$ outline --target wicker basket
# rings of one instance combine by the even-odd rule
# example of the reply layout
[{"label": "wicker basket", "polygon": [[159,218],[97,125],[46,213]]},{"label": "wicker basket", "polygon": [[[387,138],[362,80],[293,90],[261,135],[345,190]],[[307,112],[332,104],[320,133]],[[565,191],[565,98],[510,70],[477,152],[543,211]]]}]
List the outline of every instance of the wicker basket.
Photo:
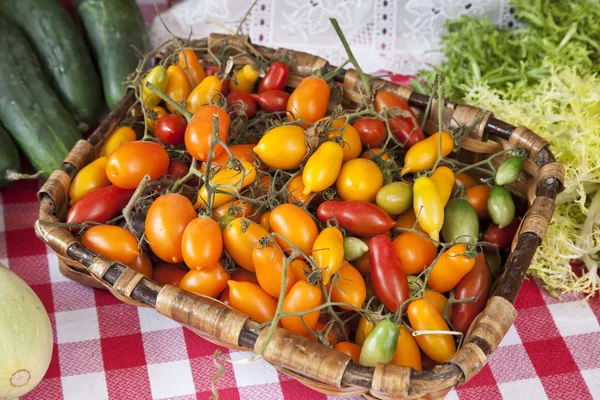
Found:
[{"label": "wicker basket", "polygon": [[[493,353],[513,322],[516,314],[513,305],[532,258],[546,231],[555,207],[554,198],[563,188],[563,169],[555,161],[546,141],[524,126],[516,127],[494,118],[491,113],[471,106],[445,101],[443,117],[445,130],[476,123],[462,143],[461,157],[471,162],[509,147],[520,146],[529,152],[524,171],[513,187],[528,198],[529,207],[515,238],[503,272],[484,310],[473,323],[461,349],[447,362],[428,371],[415,371],[408,367],[381,364],[373,368],[354,364],[348,356],[306,338],[278,329],[266,348],[264,358],[276,367],[321,393],[342,396],[363,395],[368,398],[392,399],[443,398],[452,387],[465,383],[485,365],[488,356]],[[129,90],[123,100],[108,116],[88,140],[80,140],[65,159],[60,170],[55,171],[38,193],[40,212],[35,227],[37,235],[57,253],[63,275],[85,285],[107,289],[124,302],[138,306],[151,307],[166,317],[181,323],[209,341],[233,349],[259,349],[264,340],[268,329],[258,329],[259,325],[248,317],[211,298],[195,295],[169,285],[162,286],[130,268],[96,254],[79,243],[69,230],[47,222],[64,221],[69,202],[69,186],[74,175],[93,159],[96,150],[136,102],[133,90]],[[309,54],[282,49],[276,50],[264,47],[254,46],[268,60],[286,53],[290,60],[288,85],[293,88],[316,69],[334,70],[324,59]],[[384,80],[374,79],[373,83],[378,89],[392,92],[404,99],[421,116],[430,99],[410,89]],[[344,89],[344,102],[349,104],[362,102],[362,83],[355,70],[343,70],[334,78]],[[247,37],[212,35],[193,44],[197,47],[210,47],[214,55],[226,45],[242,48]],[[429,135],[437,130],[437,103],[434,99],[425,129]],[[206,61],[211,61],[210,53],[201,51],[198,55]],[[249,61],[240,56],[235,62],[241,64]]]}]

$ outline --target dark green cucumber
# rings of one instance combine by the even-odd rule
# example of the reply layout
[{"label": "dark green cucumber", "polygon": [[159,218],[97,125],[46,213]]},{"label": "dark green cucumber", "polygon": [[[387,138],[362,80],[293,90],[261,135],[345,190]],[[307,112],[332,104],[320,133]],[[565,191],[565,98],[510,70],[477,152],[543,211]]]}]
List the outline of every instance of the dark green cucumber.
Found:
[{"label": "dark green cucumber", "polygon": [[103,105],[100,80],[96,71],[91,54],[82,34],[78,30],[73,20],[66,10],[55,0],[0,0],[0,10],[15,23],[28,38],[49,78],[64,105],[74,116],[76,120],[87,124],[95,122],[98,118]]},{"label": "dark green cucumber", "polygon": [[90,44],[97,60],[102,80],[105,99],[111,109],[115,107],[124,96],[127,84],[125,82],[129,74],[135,71],[142,56],[149,51],[149,41],[145,23],[135,0],[76,0],[76,10],[82,21]]},{"label": "dark green cucumber", "polygon": [[6,173],[10,170],[19,172],[20,168],[20,162],[18,152],[16,147],[10,136],[1,124],[0,126],[0,187],[6,186],[9,182],[6,177]]},{"label": "dark green cucumber", "polygon": [[46,177],[61,165],[63,160],[80,136],[74,118],[64,107],[45,76],[33,49],[21,31],[6,17],[0,16],[0,120],[37,170],[43,172]]}]

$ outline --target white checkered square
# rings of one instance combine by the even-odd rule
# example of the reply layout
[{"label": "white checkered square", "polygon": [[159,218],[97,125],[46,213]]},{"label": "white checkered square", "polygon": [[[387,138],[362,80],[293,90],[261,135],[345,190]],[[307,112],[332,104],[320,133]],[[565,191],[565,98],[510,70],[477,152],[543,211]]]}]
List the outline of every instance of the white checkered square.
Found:
[{"label": "white checkered square", "polygon": [[231,351],[230,355],[238,387],[259,385],[279,382],[277,371],[274,367],[262,359],[254,362],[247,362],[246,360],[253,356],[252,352]]},{"label": "white checkered square", "polygon": [[58,344],[65,343],[79,342],[81,341],[99,339],[100,335],[97,315],[95,307],[85,309],[60,312],[55,312],[57,335],[57,340]]},{"label": "white checkered square", "polygon": [[172,398],[178,396],[190,395],[195,393],[195,389],[189,360],[181,360],[173,362],[148,365],[148,370],[152,395],[154,399]]},{"label": "white checkered square", "polygon": [[140,328],[142,333],[170,329],[179,328],[182,326],[180,324],[160,314],[153,309],[144,307],[138,307],[138,312],[140,323]]},{"label": "white checkered square", "polygon": [[583,377],[594,400],[600,400],[600,368],[598,369],[580,371]]},{"label": "white checkered square", "polygon": [[104,371],[95,373],[65,377],[62,377],[62,384],[64,400],[71,400],[92,399],[97,400],[104,399],[108,399],[108,393]]},{"label": "white checkered square", "polygon": [[500,347],[504,346],[508,346],[518,344],[522,344],[521,338],[520,337],[514,325],[512,325],[509,329],[507,333],[499,345]]},{"label": "white checkered square", "polygon": [[50,279],[51,283],[60,282],[72,282],[67,278],[59,272],[58,258],[52,249],[46,246],[47,254],[47,259],[49,271]]},{"label": "white checkered square", "polygon": [[570,302],[551,304],[547,306],[553,317],[561,336],[565,337],[596,332],[600,332],[600,325],[593,312],[587,302],[583,301],[570,301]]},{"label": "white checkered square", "polygon": [[542,384],[539,378],[534,378],[528,379],[499,384],[499,389],[504,399],[517,400],[541,400],[548,399]]}]

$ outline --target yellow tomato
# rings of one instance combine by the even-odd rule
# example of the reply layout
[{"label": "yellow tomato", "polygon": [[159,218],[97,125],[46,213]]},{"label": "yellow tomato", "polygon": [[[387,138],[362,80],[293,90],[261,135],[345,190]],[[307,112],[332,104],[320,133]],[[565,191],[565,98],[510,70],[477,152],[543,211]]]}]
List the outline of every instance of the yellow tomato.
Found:
[{"label": "yellow tomato", "polygon": [[436,186],[443,202],[444,206],[446,206],[450,198],[452,191],[454,187],[455,179],[454,173],[449,167],[445,166],[441,166],[436,168],[430,178]]},{"label": "yellow tomato", "polygon": [[421,356],[418,344],[412,335],[403,325],[399,325],[400,331],[399,338],[398,336],[396,351],[390,364],[401,366],[405,366],[410,367],[417,371],[421,371],[422,369]]},{"label": "yellow tomato", "polygon": [[[407,151],[404,161],[404,166],[401,171],[401,175],[403,176],[408,173],[416,173],[425,170],[430,169],[434,166],[440,152],[440,131],[417,143]],[[448,156],[454,149],[454,144],[453,137],[448,133],[442,130],[441,137],[441,155],[444,157]]]},{"label": "yellow tomato", "polygon": [[[131,127],[127,126],[121,126],[114,131],[105,142],[102,147],[100,153],[100,157],[107,157],[112,154],[115,150],[123,144],[127,142],[136,141],[136,133]],[[166,111],[161,107],[156,107],[154,108],[161,108],[166,116]],[[158,115],[160,110],[154,112]],[[153,128],[153,121],[152,126]],[[149,127],[150,129],[150,122]]]},{"label": "yellow tomato", "polygon": [[167,72],[162,65],[158,65],[153,68],[147,75],[144,79],[142,85],[142,97],[143,101],[147,108],[151,108],[157,106],[161,100],[158,96],[151,91],[146,85],[148,81],[149,82],[162,92],[165,92],[167,85]]},{"label": "yellow tomato", "polygon": [[252,65],[248,64],[242,68],[236,71],[230,81],[230,91],[241,91],[250,93],[252,90],[256,81],[257,81],[259,75],[258,71],[255,70]]},{"label": "yellow tomato", "polygon": [[105,170],[107,157],[100,157],[80,170],[74,178],[69,189],[70,204],[73,204],[82,197],[94,189],[107,186],[111,183],[106,174]]},{"label": "yellow tomato", "polygon": [[[173,64],[167,68],[168,81],[165,94],[181,106],[187,99],[192,90],[192,87],[188,76],[184,70],[180,66]],[[174,108],[171,104],[167,103],[167,107],[171,112],[175,112]]]},{"label": "yellow tomato", "polygon": [[[210,180],[213,189],[218,189],[226,193],[215,193],[211,206],[214,208],[218,207],[233,199],[234,195],[243,188],[251,184],[256,178],[256,169],[250,162],[242,161],[242,167],[239,171],[231,168],[225,168],[216,173]],[[203,185],[198,194],[198,198],[194,206],[206,209],[208,204],[209,198],[206,184]],[[223,187],[219,187],[219,185],[229,185],[235,188]]]},{"label": "yellow tomato", "polygon": [[424,176],[415,180],[413,187],[413,208],[419,224],[432,240],[439,241],[439,233],[443,225],[444,219],[444,206],[440,195],[434,183],[430,178]]},{"label": "yellow tomato", "polygon": [[365,340],[369,334],[372,330],[375,324],[367,319],[366,315],[362,315],[359,321],[358,327],[356,331],[355,338],[355,342],[358,346],[362,347]]},{"label": "yellow tomato", "polygon": [[[343,161],[345,162],[359,157],[362,150],[362,143],[358,131],[349,123],[344,126],[345,122],[345,118],[337,118],[332,124],[327,139],[332,140],[336,137],[343,136],[343,143],[341,143],[343,151]],[[329,119],[327,118],[320,119],[320,121]]]},{"label": "yellow tomato", "polygon": [[186,101],[188,111],[194,113],[203,105],[210,104],[213,99],[218,99],[222,88],[222,83],[216,76],[208,76],[203,79],[201,83],[192,90]]},{"label": "yellow tomato", "polygon": [[372,161],[362,158],[358,158],[349,161],[342,166],[336,185],[338,193],[343,200],[361,200],[371,202],[375,200],[377,192],[383,185],[383,174],[377,165]]},{"label": "yellow tomato", "polygon": [[305,131],[300,127],[292,125],[287,125],[274,128],[268,131],[254,148],[254,152],[258,155],[261,161],[270,167],[278,169],[294,169],[299,167],[307,151]]},{"label": "yellow tomato", "polygon": [[342,147],[335,142],[327,141],[319,146],[315,152],[309,157],[303,170],[302,179],[304,184],[303,195],[307,196],[312,192],[320,192],[328,188],[334,184],[340,172],[343,160],[344,153]]},{"label": "yellow tomato", "polygon": [[343,236],[340,230],[334,227],[327,227],[317,237],[312,246],[312,256],[318,269],[322,271],[321,274],[323,284],[326,285],[330,282],[331,278],[340,268],[344,262]]}]

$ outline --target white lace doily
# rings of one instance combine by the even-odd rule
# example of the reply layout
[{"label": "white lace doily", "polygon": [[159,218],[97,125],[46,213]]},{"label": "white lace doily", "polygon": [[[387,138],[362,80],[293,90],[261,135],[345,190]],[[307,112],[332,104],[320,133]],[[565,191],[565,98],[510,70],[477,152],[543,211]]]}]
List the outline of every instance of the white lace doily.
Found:
[{"label": "white lace doily", "polygon": [[[441,53],[434,51],[439,48],[439,38],[444,32],[444,21],[465,14],[480,17],[487,15],[489,21],[503,27],[512,26],[516,23],[507,0],[294,0],[259,0],[243,24],[243,32],[250,35],[252,42],[277,48],[282,47],[320,55],[336,66],[346,60],[345,52],[329,21],[330,17],[336,17],[364,71],[388,70],[404,74],[413,74],[430,64],[440,63]],[[206,37],[210,32],[225,32],[220,26],[206,21],[217,20],[234,31],[253,0],[184,0],[162,14],[163,21],[176,36],[196,38]],[[168,39],[170,35],[157,17],[151,25],[150,33],[153,44],[157,45]]]}]

